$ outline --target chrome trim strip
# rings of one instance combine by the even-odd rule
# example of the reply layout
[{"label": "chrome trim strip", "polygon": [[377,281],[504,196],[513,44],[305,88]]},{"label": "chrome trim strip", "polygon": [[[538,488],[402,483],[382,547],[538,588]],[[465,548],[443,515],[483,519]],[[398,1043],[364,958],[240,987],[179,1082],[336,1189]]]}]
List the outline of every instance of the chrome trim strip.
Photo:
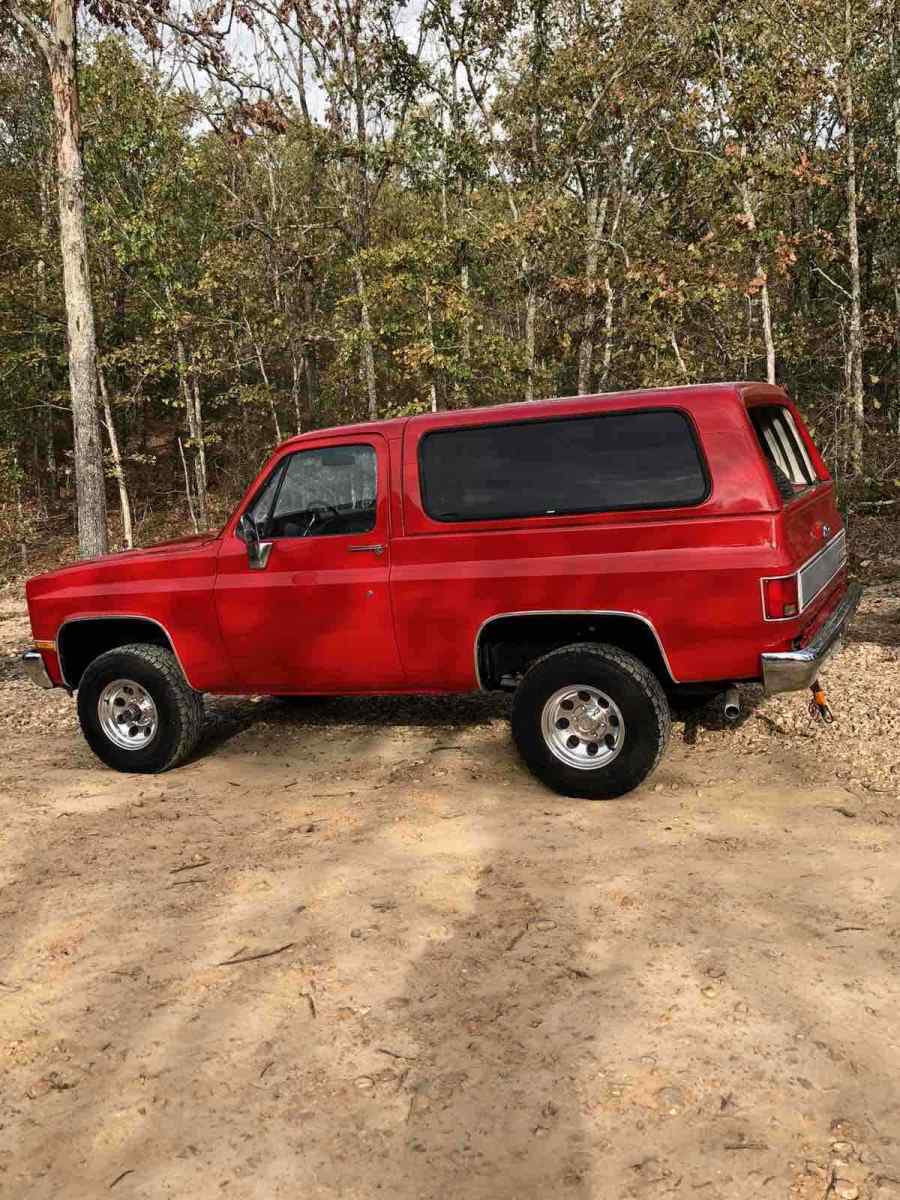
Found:
[{"label": "chrome trim strip", "polygon": [[42,656],[36,649],[24,653],[20,659],[26,675],[32,683],[44,689],[51,689],[55,686],[47,673]]},{"label": "chrome trim strip", "polygon": [[[190,687],[194,686],[191,682],[177,649],[175,641],[168,630],[160,621],[140,613],[118,613],[91,613],[67,618],[61,623],[56,632],[56,642],[59,649],[62,631],[69,624],[92,621],[115,620],[138,620],[150,623],[161,629],[168,639],[179,666]],[[58,649],[60,672],[64,684],[70,691],[74,690],[66,678],[63,663],[62,652]]]},{"label": "chrome trim strip", "polygon": [[258,571],[266,569],[273,545],[273,541],[259,541],[259,542],[247,544],[248,558],[248,563],[249,569]]},{"label": "chrome trim strip", "polygon": [[850,587],[846,595],[807,646],[794,651],[765,653],[761,655],[761,667],[765,693],[770,694],[804,689],[812,684],[826,661],[839,647],[847,626],[855,613],[862,595],[862,588],[855,584]]},{"label": "chrome trim strip", "polygon": [[637,620],[648,626],[656,641],[663,661],[673,683],[679,683],[673,672],[661,639],[653,623],[646,617],[634,612],[615,610],[560,610],[525,610],[499,613],[493,615],[482,622],[476,634],[474,646],[474,661],[476,682],[479,690],[485,690],[481,677],[479,665],[479,645],[482,634],[488,625],[497,620],[513,617],[568,616],[623,617]]},{"label": "chrome trim strip", "polygon": [[[798,580],[798,595],[802,612],[827,588],[847,561],[846,529],[841,529],[829,540],[821,550],[805,563],[797,572]],[[815,593],[807,599],[805,595],[803,585],[803,575],[821,559],[835,550],[843,551],[840,561],[830,576],[823,582]]]}]

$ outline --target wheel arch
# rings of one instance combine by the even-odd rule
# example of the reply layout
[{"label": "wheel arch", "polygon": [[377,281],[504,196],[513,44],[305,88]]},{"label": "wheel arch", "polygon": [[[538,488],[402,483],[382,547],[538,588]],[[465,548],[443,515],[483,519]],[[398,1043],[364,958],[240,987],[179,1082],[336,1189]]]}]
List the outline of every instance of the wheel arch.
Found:
[{"label": "wheel arch", "polygon": [[481,691],[500,688],[502,676],[519,673],[538,657],[571,642],[591,641],[608,643],[633,654],[654,672],[665,687],[679,682],[673,673],[661,638],[652,621],[640,613],[615,610],[526,610],[494,614],[482,623],[476,634],[474,652],[476,680]]},{"label": "wheel arch", "polygon": [[67,618],[59,627],[56,640],[60,670],[65,687],[76,690],[84,671],[90,662],[106,651],[137,642],[160,646],[172,651],[186,680],[191,683],[168,629],[156,619],[137,614],[94,614]]}]

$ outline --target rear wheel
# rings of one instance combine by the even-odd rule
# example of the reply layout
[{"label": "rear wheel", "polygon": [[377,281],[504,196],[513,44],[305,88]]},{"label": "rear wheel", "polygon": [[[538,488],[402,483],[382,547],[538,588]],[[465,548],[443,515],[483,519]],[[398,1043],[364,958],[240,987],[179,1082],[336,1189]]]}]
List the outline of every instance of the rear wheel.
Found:
[{"label": "rear wheel", "polygon": [[656,768],[668,741],[671,721],[668,703],[658,679],[639,659],[615,647],[601,644],[583,643],[557,649],[536,661],[524,676],[515,696],[512,715],[512,732],[518,751],[534,774],[559,794],[594,799],[617,798],[638,786]]},{"label": "rear wheel", "polygon": [[133,644],[107,651],[88,665],[80,681],[77,696],[78,713],[83,733],[93,752],[107,765],[119,771],[131,773],[158,773],[183,762],[195,747],[202,731],[203,709],[201,696],[188,684],[173,653],[164,647],[144,644]]}]

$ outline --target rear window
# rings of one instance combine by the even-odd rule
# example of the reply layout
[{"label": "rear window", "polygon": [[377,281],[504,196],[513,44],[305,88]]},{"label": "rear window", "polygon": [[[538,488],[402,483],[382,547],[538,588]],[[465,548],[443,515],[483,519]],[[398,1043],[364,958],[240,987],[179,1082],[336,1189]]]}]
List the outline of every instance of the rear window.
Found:
[{"label": "rear window", "polygon": [[637,411],[438,431],[425,435],[420,446],[421,489],[426,513],[436,521],[465,521],[693,505],[705,500],[709,487],[691,424],[683,414],[670,410]]},{"label": "rear window", "polygon": [[817,477],[805,445],[799,433],[792,413],[781,405],[755,406],[748,410],[758,440],[780,494],[785,499],[789,499],[815,482]]}]

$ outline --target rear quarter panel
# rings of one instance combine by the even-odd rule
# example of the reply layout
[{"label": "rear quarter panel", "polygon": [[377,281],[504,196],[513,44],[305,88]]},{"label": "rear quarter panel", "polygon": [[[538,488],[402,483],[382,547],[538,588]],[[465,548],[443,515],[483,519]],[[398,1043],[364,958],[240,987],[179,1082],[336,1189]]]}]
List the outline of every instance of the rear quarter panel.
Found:
[{"label": "rear quarter panel", "polygon": [[[784,647],[785,631],[766,627],[762,620],[759,579],[781,560],[774,544],[777,495],[764,472],[739,391],[723,395],[721,388],[713,395],[668,390],[657,399],[645,393],[640,402],[589,398],[535,406],[535,417],[662,407],[676,408],[692,421],[706,460],[711,487],[706,501],[690,508],[492,521],[442,523],[431,520],[423,509],[419,484],[418,445],[432,426],[427,419],[406,426],[403,450],[403,534],[393,541],[392,585],[399,644],[410,688],[462,691],[477,685],[474,654],[479,629],[490,618],[505,613],[572,610],[634,613],[653,624],[678,683],[758,677],[760,652]],[[459,424],[478,424],[477,413],[460,414]],[[496,412],[482,419],[497,422]]]}]

